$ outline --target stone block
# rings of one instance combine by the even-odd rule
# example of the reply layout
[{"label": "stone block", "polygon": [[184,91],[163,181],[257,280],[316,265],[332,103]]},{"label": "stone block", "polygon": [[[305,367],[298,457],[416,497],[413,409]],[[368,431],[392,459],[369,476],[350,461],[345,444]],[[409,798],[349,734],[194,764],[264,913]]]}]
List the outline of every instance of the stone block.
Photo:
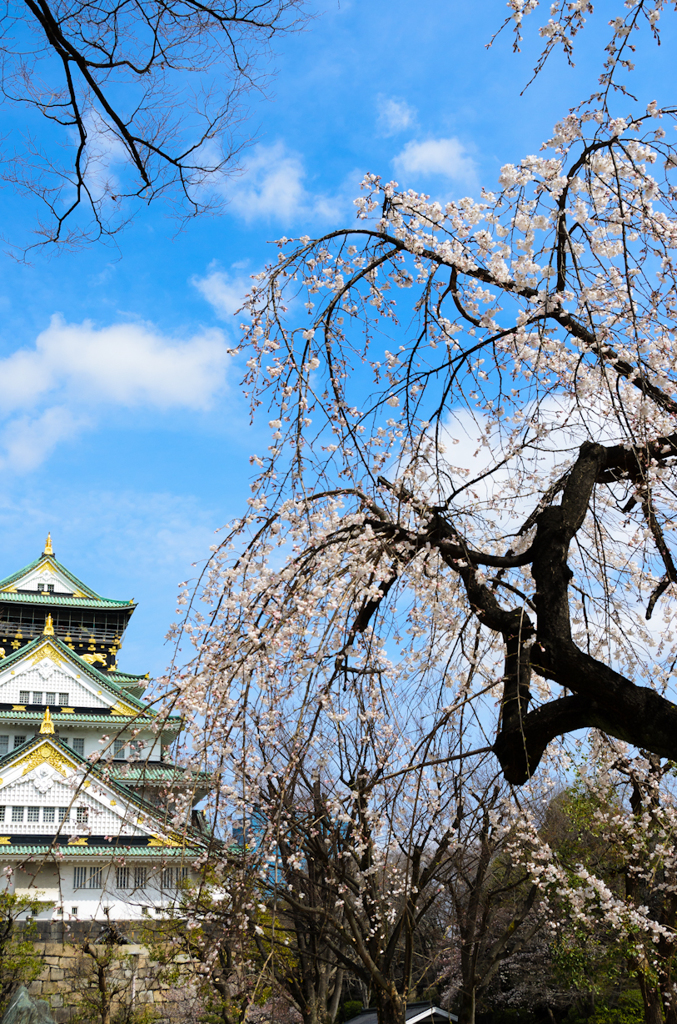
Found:
[{"label": "stone block", "polygon": [[61,981],[64,979],[65,973],[64,969],[55,966],[50,968],[50,980],[55,981]]},{"label": "stone block", "polygon": [[44,955],[44,963],[50,966],[58,967],[60,965],[62,958],[61,956],[49,955]]},{"label": "stone block", "polygon": [[62,943],[52,942],[44,943],[44,951],[45,955],[54,956],[61,956],[66,954],[67,947]]},{"label": "stone block", "polygon": [[52,1008],[61,1007],[64,1005],[64,1000],[62,994],[56,993],[51,995],[49,1001]]},{"label": "stone block", "polygon": [[42,983],[42,991],[43,995],[50,995],[58,992],[64,987],[56,982],[46,981]]},{"label": "stone block", "polygon": [[43,990],[43,984],[40,980],[35,980],[28,985],[27,989],[30,995],[40,995]]}]

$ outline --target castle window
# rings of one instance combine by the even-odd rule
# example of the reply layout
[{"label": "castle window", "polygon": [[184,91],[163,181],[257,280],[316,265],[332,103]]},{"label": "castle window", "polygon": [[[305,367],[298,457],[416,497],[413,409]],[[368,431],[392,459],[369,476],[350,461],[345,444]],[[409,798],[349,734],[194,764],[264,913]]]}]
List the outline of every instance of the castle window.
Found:
[{"label": "castle window", "polygon": [[24,806],[12,806],[12,822],[24,822]]},{"label": "castle window", "polygon": [[59,705],[69,705],[69,692],[59,692]]},{"label": "castle window", "polygon": [[30,703],[30,691],[20,690],[20,694],[19,697],[20,703],[25,704]]},{"label": "castle window", "polygon": [[28,822],[39,822],[40,818],[40,807],[27,807],[27,818]]},{"label": "castle window", "polygon": [[122,739],[116,739],[114,742],[114,758],[123,758],[125,755],[125,741]]},{"label": "castle window", "polygon": [[6,806],[4,805],[0,805],[0,822],[5,822]]},{"label": "castle window", "polygon": [[9,748],[9,735],[0,735],[0,756],[1,756],[7,753]]},{"label": "castle window", "polygon": [[84,867],[74,867],[74,888],[76,889],[85,887],[86,883],[86,875],[87,869]]},{"label": "castle window", "polygon": [[45,692],[45,699],[44,703],[48,705],[54,705],[56,702],[56,694],[53,692]]},{"label": "castle window", "polygon": [[19,747],[25,743],[26,739],[25,735],[14,735],[14,741],[13,745],[15,749]]},{"label": "castle window", "polygon": [[55,807],[43,807],[43,823],[54,823],[55,819]]},{"label": "castle window", "polygon": [[99,865],[94,867],[90,867],[89,872],[89,882],[88,887],[91,889],[102,889],[102,869]]},{"label": "castle window", "polygon": [[130,889],[130,871],[128,867],[118,867],[116,870],[116,888],[121,889]]},{"label": "castle window", "polygon": [[60,823],[63,822],[69,818],[68,809],[67,807],[58,807],[58,819]]},{"label": "castle window", "polygon": [[134,868],[134,889],[142,889],[146,886],[147,872],[147,868],[144,866],[138,866]]},{"label": "castle window", "polygon": [[88,807],[77,807],[76,812],[76,823],[87,823],[88,819]]},{"label": "castle window", "polygon": [[77,917],[78,913],[78,907],[76,906],[72,906],[71,909],[71,914],[73,917]]},{"label": "castle window", "polygon": [[40,691],[34,691],[32,697],[32,704],[43,704],[43,693]]},{"label": "castle window", "polygon": [[80,756],[84,756],[84,738],[73,738],[70,744],[74,752],[80,755]]}]

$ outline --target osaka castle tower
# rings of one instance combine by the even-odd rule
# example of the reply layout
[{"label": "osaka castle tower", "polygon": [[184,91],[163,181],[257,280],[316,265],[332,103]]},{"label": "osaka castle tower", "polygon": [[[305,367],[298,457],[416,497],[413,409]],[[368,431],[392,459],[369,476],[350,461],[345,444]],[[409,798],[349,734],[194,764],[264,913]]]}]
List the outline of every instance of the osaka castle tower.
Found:
[{"label": "osaka castle tower", "polygon": [[49,535],[42,555],[26,567],[0,581],[0,889],[45,900],[39,919],[60,921],[121,919],[128,920],[164,914],[194,877],[191,866],[211,841],[194,806],[209,792],[208,776],[186,772],[166,759],[165,752],[180,729],[180,719],[149,707],[142,699],[149,677],[120,671],[116,660],[135,602],[105,599],[77,578],[55,558]]}]

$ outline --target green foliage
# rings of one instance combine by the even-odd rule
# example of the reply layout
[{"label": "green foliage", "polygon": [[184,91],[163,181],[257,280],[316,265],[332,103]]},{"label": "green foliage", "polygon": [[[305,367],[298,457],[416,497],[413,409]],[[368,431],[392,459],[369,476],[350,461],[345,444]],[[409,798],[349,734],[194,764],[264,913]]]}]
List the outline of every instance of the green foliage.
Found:
[{"label": "green foliage", "polygon": [[507,1007],[493,1011],[491,1015],[491,1024],[533,1024],[536,1020],[536,1015],[531,1011],[523,1007]]},{"label": "green foliage", "polygon": [[71,1024],[152,1024],[157,1018],[157,1012],[151,1007],[132,1007],[131,1002],[131,971],[133,967],[133,958],[114,943],[94,944],[86,941],[83,945],[83,953],[76,963],[72,985],[80,996],[76,1011],[71,1018]]},{"label": "green foliage", "polygon": [[613,941],[613,937],[593,935],[588,931],[571,926],[561,931],[551,950],[553,967],[555,975],[564,986],[594,996],[602,995],[615,986],[627,971],[625,944]]},{"label": "green foliage", "polygon": [[645,1014],[640,992],[627,992],[620,998],[618,1006],[612,1007],[604,1005],[596,1007],[593,1013],[588,1019],[588,1024],[644,1024]]},{"label": "green foliage", "polygon": [[35,925],[31,918],[19,930],[16,925],[21,915],[27,914],[34,915],[52,904],[29,897],[2,892],[0,896],[0,1015],[2,1015],[14,991],[22,984],[28,985],[40,975],[43,965],[42,957],[35,949],[34,942],[36,931]]},{"label": "green foliage", "polygon": [[359,1000],[346,1000],[340,1007],[336,1019],[336,1024],[343,1024],[359,1014],[363,1008],[363,1003]]}]

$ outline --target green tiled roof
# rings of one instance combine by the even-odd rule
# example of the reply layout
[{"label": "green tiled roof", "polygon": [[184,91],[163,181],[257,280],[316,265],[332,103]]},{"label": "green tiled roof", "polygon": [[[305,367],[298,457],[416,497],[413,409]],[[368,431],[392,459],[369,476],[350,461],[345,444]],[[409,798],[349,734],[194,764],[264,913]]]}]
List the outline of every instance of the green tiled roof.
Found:
[{"label": "green tiled roof", "polygon": [[[127,764],[116,764],[112,765],[111,777],[122,783],[126,783],[139,781],[158,782],[180,780],[187,770],[180,766],[151,764],[149,765],[129,763]],[[194,772],[191,778],[195,780],[206,781],[212,777],[208,772]]]},{"label": "green tiled roof", "polygon": [[[0,581],[0,590],[12,584],[44,562],[48,562],[57,568],[73,585],[73,590],[79,590],[98,603],[104,601],[115,606],[131,605],[129,601],[108,601],[76,577],[61,563],[52,555],[43,554],[23,568]],[[42,603],[49,603],[55,596],[50,593]],[[32,595],[14,595],[14,599],[28,597]],[[8,595],[2,595],[3,599]]]},{"label": "green tiled roof", "polygon": [[[74,856],[103,856],[119,858],[122,854],[120,848],[124,848],[124,856],[130,858],[139,856],[161,858],[168,856],[174,857],[196,855],[201,852],[204,847],[197,844],[172,847],[125,847],[121,837],[120,842],[109,847],[95,846],[91,847],[59,845],[59,861]],[[30,845],[1,845],[0,849],[2,857],[12,856],[27,857],[54,853],[54,849],[48,846]]]},{"label": "green tiled roof", "polygon": [[[144,716],[108,715],[98,715],[94,713],[90,715],[62,714],[58,712],[52,712],[50,707],[51,718],[57,724],[73,725],[77,724],[90,725],[101,725],[141,723]],[[41,722],[44,716],[42,712],[14,711],[0,710],[0,720],[5,720],[33,722],[37,724]],[[180,727],[182,721],[180,716],[169,716],[162,725],[163,729],[173,726]],[[150,711],[147,718],[155,720],[156,714]]]},{"label": "green tiled roof", "polygon": [[82,608],[94,608],[99,609],[112,608],[117,609],[128,608],[132,610],[137,606],[127,601],[120,601],[95,597],[80,598],[52,593],[30,592],[0,591],[0,602],[7,602],[25,604],[33,604],[49,606],[64,606]]},{"label": "green tiled roof", "polygon": [[124,682],[135,682],[140,681],[147,682],[149,679],[149,674],[135,674],[122,672],[118,670],[106,672],[106,677],[110,679],[111,677],[116,683],[120,684]]}]

